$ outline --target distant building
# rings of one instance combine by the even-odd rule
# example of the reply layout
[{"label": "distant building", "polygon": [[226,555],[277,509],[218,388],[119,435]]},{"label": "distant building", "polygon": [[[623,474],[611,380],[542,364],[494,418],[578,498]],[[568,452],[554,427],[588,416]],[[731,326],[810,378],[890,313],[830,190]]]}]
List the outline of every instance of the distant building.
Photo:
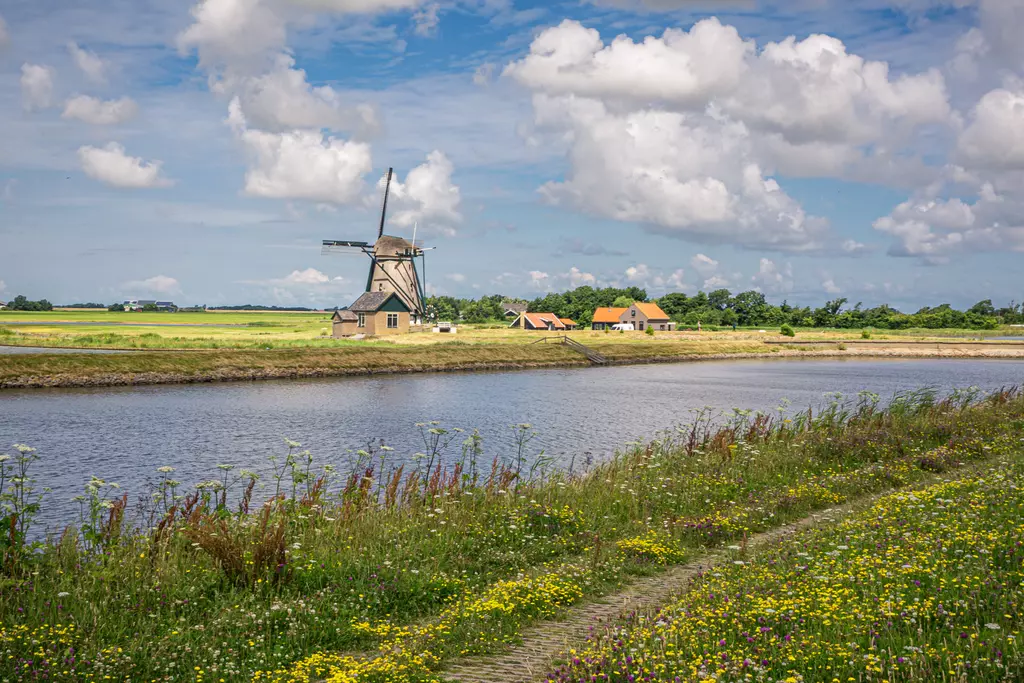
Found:
[{"label": "distant building", "polygon": [[336,311],[332,317],[333,337],[340,338],[361,334],[378,336],[409,333],[411,314],[409,306],[394,291],[364,292],[348,309]]},{"label": "distant building", "polygon": [[649,328],[661,331],[675,330],[675,323],[670,320],[668,315],[654,303],[635,303],[627,308],[599,308],[595,310],[591,329],[598,330],[611,329],[614,325],[622,323],[632,323],[635,329],[642,332]]},{"label": "distant building", "polygon": [[561,318],[551,313],[529,313],[523,312],[510,324],[510,328],[521,328],[527,330],[563,331],[576,329],[576,323],[570,319],[566,318]]},{"label": "distant building", "polygon": [[509,302],[507,301],[502,303],[505,317],[517,317],[523,313],[527,312],[528,304],[524,303]]},{"label": "distant building", "polygon": [[123,303],[125,310],[132,311],[143,310],[146,306],[153,305],[159,310],[168,311],[172,311],[177,309],[174,303],[170,301],[144,300],[135,299],[137,300],[125,300]]},{"label": "distant building", "polygon": [[620,323],[622,315],[630,309],[624,308],[603,307],[596,309],[592,321],[592,330],[600,330],[611,329],[613,325]]},{"label": "distant building", "polygon": [[7,304],[4,302],[0,301],[0,310],[3,310],[7,308]]}]

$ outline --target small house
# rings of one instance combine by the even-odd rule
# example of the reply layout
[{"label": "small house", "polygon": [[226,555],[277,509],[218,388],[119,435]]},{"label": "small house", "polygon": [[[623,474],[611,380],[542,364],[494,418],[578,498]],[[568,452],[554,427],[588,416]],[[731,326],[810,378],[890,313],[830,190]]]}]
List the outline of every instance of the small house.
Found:
[{"label": "small house", "polygon": [[529,330],[563,331],[576,328],[575,322],[569,319],[563,319],[551,313],[528,313],[524,312],[517,317],[510,326],[510,328],[520,328]]},{"label": "small house", "polygon": [[671,322],[668,315],[655,303],[642,303],[638,302],[633,304],[621,314],[619,322],[626,323],[632,323],[637,331],[644,331],[649,328],[661,331],[667,331],[675,329],[675,323]]},{"label": "small house", "polygon": [[602,330],[611,329],[613,325],[622,322],[620,317],[630,309],[624,308],[605,307],[596,309],[592,321],[592,330]]},{"label": "small house", "polygon": [[332,318],[334,339],[358,334],[379,336],[408,333],[411,319],[410,310],[403,300],[394,292],[365,292],[345,310],[336,311]]}]

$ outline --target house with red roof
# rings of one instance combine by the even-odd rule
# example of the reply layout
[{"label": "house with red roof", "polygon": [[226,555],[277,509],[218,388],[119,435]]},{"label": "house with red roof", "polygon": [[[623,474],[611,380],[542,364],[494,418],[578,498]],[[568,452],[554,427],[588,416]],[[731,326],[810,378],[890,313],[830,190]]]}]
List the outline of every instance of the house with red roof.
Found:
[{"label": "house with red roof", "polygon": [[608,307],[596,309],[593,318],[592,329],[597,330],[610,329],[617,324],[632,323],[636,331],[644,331],[649,328],[661,331],[675,330],[675,323],[670,320],[668,315],[655,303],[636,302],[627,308],[614,308]]},{"label": "house with red roof", "polygon": [[561,318],[551,313],[534,313],[522,312],[509,327],[512,328],[521,328],[527,330],[560,331],[574,330],[578,327],[573,320],[566,318]]}]

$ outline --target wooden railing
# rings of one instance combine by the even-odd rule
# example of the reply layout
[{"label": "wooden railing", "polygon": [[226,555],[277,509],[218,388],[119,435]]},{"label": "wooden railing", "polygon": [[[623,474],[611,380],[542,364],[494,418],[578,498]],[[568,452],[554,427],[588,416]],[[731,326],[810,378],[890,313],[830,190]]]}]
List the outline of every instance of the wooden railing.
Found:
[{"label": "wooden railing", "polygon": [[587,357],[587,359],[596,364],[603,364],[608,361],[603,355],[567,336],[560,335],[552,337],[545,337],[532,343],[541,343],[554,342],[567,346],[573,350],[578,352]]}]

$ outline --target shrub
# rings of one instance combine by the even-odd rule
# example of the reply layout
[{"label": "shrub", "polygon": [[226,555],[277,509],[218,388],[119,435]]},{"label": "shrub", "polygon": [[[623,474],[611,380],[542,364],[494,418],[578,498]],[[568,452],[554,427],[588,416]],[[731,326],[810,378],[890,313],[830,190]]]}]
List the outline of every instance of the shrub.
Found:
[{"label": "shrub", "polygon": [[787,324],[783,324],[780,330],[780,334],[784,336],[791,337],[795,337],[795,332],[791,326]]},{"label": "shrub", "polygon": [[647,327],[645,334],[649,336],[654,336],[655,332],[653,328],[651,327]]},{"label": "shrub", "polygon": [[861,338],[864,339],[869,339],[871,338],[871,334],[869,330],[865,329],[863,329],[861,333]]}]

